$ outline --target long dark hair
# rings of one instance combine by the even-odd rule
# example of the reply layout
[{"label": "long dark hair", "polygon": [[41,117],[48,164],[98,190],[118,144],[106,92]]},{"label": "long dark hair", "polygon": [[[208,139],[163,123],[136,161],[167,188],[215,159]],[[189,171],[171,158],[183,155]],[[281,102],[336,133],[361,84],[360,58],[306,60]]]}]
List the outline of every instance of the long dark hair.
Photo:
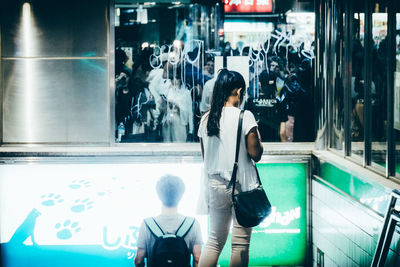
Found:
[{"label": "long dark hair", "polygon": [[216,80],[213,91],[210,110],[208,118],[207,126],[207,130],[208,136],[219,136],[220,127],[220,120],[223,107],[228,98],[232,95],[232,92],[236,89],[243,88],[240,92],[240,101],[242,101],[244,93],[246,89],[245,82],[243,76],[239,73],[235,71],[229,71],[224,69],[219,72]]}]

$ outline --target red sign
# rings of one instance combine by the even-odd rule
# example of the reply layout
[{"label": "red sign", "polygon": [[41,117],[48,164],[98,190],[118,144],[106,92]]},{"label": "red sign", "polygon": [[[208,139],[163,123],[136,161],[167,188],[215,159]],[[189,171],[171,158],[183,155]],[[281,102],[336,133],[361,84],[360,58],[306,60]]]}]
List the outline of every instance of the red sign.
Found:
[{"label": "red sign", "polygon": [[224,11],[226,12],[247,13],[272,12],[273,10],[273,0],[224,0]]}]

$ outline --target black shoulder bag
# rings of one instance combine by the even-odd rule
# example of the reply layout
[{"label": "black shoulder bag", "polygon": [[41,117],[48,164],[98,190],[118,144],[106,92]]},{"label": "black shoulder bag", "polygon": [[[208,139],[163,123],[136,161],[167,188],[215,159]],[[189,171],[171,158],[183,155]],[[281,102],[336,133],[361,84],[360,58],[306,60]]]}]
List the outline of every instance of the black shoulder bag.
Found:
[{"label": "black shoulder bag", "polygon": [[239,117],[236,148],[235,161],[230,182],[228,188],[233,185],[232,192],[232,200],[234,207],[236,218],[239,224],[244,227],[252,227],[256,226],[262,222],[271,212],[271,205],[262,186],[260,178],[258,172],[257,168],[254,166],[257,175],[257,179],[259,184],[256,188],[249,191],[244,192],[240,192],[237,194],[235,194],[235,188],[238,165],[238,160],[241,136],[243,116],[244,114],[244,110],[242,110]]}]

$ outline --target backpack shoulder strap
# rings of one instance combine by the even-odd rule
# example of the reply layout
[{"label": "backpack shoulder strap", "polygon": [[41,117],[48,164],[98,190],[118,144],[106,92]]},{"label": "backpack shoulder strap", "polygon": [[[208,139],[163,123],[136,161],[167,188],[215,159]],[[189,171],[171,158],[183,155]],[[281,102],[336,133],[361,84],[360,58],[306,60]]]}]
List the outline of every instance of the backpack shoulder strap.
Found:
[{"label": "backpack shoulder strap", "polygon": [[160,226],[157,223],[153,217],[148,218],[144,219],[144,222],[148,228],[155,236],[159,238],[160,237],[164,235],[164,233]]},{"label": "backpack shoulder strap", "polygon": [[185,217],[185,218],[182,223],[177,230],[175,234],[176,236],[183,237],[187,234],[193,225],[195,221],[195,219],[191,217]]}]

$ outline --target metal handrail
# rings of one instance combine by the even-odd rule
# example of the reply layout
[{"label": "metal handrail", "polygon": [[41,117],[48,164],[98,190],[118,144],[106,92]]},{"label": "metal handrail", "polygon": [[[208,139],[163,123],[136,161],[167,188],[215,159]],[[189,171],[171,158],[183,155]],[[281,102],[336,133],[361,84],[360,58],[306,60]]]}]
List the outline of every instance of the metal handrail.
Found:
[{"label": "metal handrail", "polygon": [[388,205],[387,211],[384,218],[384,223],[382,229],[372,261],[371,266],[372,267],[384,266],[386,260],[393,235],[396,226],[399,221],[400,223],[400,212],[395,209],[396,203],[400,198],[400,191],[396,189],[391,192],[391,198]]}]

